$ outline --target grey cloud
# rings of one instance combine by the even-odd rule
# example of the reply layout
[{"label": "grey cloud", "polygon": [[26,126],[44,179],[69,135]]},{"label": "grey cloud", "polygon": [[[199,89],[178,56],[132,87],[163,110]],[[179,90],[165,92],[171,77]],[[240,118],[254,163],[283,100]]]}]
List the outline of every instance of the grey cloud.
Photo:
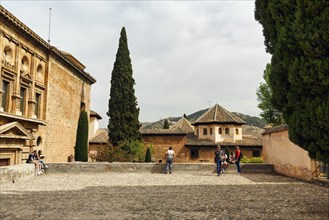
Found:
[{"label": "grey cloud", "polygon": [[[4,1],[3,5],[44,39],[48,32],[48,8],[53,7],[52,44],[62,50],[69,52],[87,66],[86,71],[90,72],[98,81],[92,88],[91,107],[102,116],[101,127],[106,127],[108,120],[106,114],[108,106],[110,80],[122,26],[126,27],[129,45],[136,84],[135,89],[140,111],[140,121],[152,121],[171,116],[179,116],[209,107],[209,100],[212,105],[217,103],[231,111],[236,111],[251,115],[258,115],[260,111],[257,107],[256,90],[262,80],[263,73],[266,63],[270,61],[270,56],[265,53],[261,26],[254,19],[254,2],[244,1],[211,1],[207,2],[189,1],[167,2],[147,1],[95,1],[66,1],[52,2],[33,1],[26,3],[25,1],[15,2]],[[27,12],[33,9],[37,11],[33,17]]]}]

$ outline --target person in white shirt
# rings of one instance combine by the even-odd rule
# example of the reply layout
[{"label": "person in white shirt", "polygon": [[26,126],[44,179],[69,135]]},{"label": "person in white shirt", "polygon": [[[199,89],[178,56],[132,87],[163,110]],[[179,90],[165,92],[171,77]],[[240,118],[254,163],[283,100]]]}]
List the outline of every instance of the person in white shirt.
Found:
[{"label": "person in white shirt", "polygon": [[170,175],[172,172],[172,166],[175,159],[175,152],[174,152],[172,147],[169,147],[169,149],[166,153],[165,157],[166,161],[166,166],[165,173],[168,174],[168,170]]}]

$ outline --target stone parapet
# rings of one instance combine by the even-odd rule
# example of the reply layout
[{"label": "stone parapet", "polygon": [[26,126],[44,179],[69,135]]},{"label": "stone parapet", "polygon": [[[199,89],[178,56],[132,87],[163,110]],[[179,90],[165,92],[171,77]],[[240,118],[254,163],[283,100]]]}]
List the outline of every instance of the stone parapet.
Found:
[{"label": "stone parapet", "polygon": [[[116,163],[100,162],[95,163],[85,162],[73,162],[69,163],[47,163],[49,168],[46,170],[46,174],[70,173],[74,174],[83,173],[99,173],[104,172],[127,173],[164,173],[166,164],[162,163],[122,163],[114,162]],[[21,164],[10,166],[0,167],[0,182],[16,181],[14,180],[35,176],[34,174],[35,164]],[[212,163],[178,163],[173,165],[173,172],[182,173],[191,172],[216,173],[216,165]],[[274,168],[272,164],[241,164],[242,173],[267,173],[274,172]],[[236,173],[236,167],[234,164],[230,164],[226,169],[226,173]]]},{"label": "stone parapet", "polygon": [[0,167],[0,182],[14,181],[18,179],[26,178],[35,176],[35,165],[33,164],[19,164],[21,165],[17,165]]},{"label": "stone parapet", "polygon": [[[70,163],[46,163],[49,167],[46,173],[79,173],[112,172],[120,172],[124,173],[135,172],[162,173],[164,172],[165,168],[165,163],[117,163],[119,162],[111,163],[104,162],[100,163],[74,162]],[[217,166],[213,163],[178,163],[173,165],[173,172],[215,172]],[[254,173],[261,172],[261,173],[274,172],[274,168],[272,164],[241,164],[242,172],[250,173]],[[236,167],[233,163],[227,167],[226,172],[231,173],[236,172]]]}]

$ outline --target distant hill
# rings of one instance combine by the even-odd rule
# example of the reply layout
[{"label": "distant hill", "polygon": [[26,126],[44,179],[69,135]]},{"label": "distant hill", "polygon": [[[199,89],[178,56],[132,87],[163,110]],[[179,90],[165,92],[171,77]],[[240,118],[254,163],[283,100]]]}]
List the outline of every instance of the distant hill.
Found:
[{"label": "distant hill", "polygon": [[267,124],[267,122],[265,120],[255,116],[251,116],[236,112],[231,112],[236,115],[246,122],[246,125],[254,126],[255,127],[264,128]]},{"label": "distant hill", "polygon": [[[263,128],[266,126],[266,121],[260,118],[255,116],[251,116],[236,112],[231,112],[236,115],[246,122],[246,126],[247,125],[254,127]],[[176,123],[182,116],[180,117],[170,117],[154,122],[148,122],[142,123],[142,128],[147,129],[158,129],[163,128],[163,124],[166,119],[169,121],[169,125],[172,125]],[[208,108],[206,109],[200,110],[196,112],[186,116],[188,120],[192,123],[194,122],[203,114],[208,110]]]}]

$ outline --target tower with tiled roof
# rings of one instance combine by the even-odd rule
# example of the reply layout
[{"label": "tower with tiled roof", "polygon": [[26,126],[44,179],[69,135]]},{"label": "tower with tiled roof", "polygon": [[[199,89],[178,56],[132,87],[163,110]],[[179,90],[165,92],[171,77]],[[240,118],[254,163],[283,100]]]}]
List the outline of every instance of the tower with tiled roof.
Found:
[{"label": "tower with tiled roof", "polygon": [[193,123],[194,127],[194,132],[200,140],[207,140],[215,142],[234,142],[237,140],[242,140],[242,125],[246,123],[237,116],[227,110],[220,105],[216,104],[215,106],[211,107],[208,111],[201,115],[197,121]]}]

